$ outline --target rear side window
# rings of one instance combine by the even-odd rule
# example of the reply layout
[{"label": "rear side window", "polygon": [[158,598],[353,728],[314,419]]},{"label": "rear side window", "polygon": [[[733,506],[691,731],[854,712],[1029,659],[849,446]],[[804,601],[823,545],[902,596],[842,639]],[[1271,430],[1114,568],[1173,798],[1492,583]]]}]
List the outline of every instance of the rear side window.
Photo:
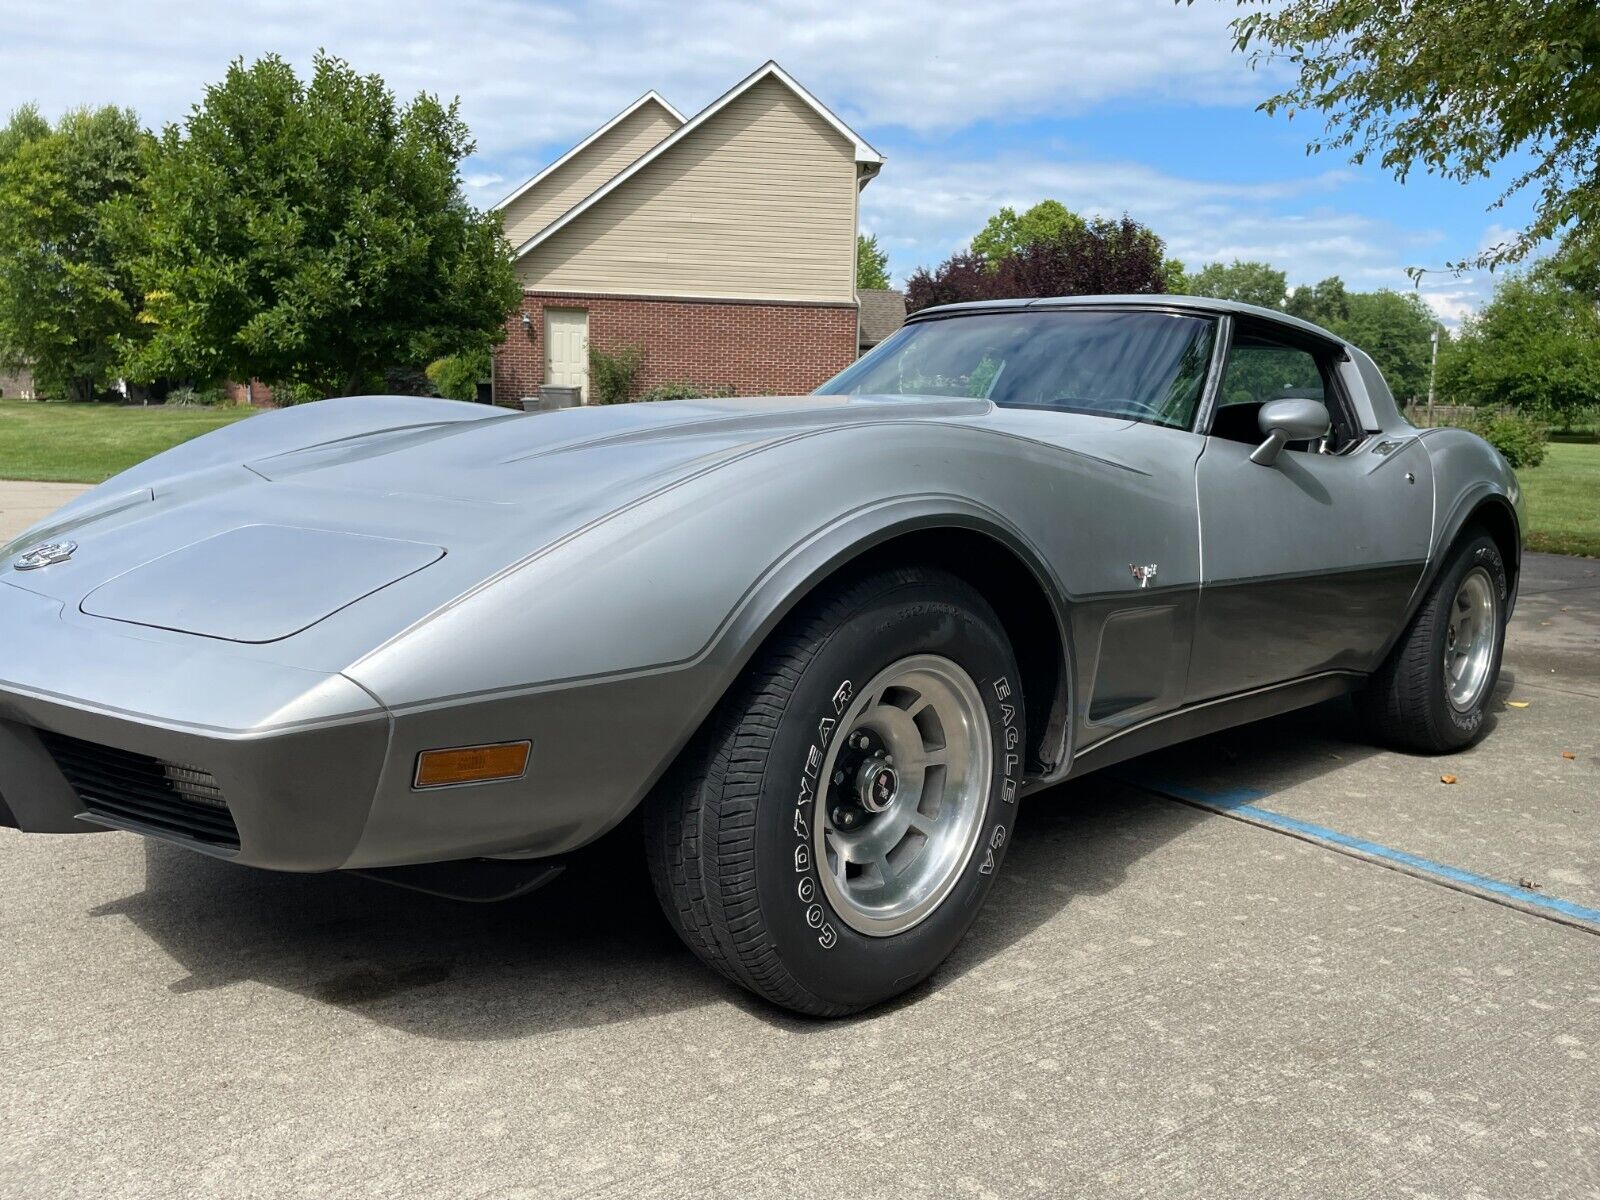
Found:
[{"label": "rear side window", "polygon": [[1253,445],[1263,438],[1257,418],[1262,406],[1275,400],[1295,398],[1314,400],[1328,407],[1331,425],[1330,436],[1311,444],[1289,443],[1288,450],[1336,453],[1359,440],[1359,432],[1335,379],[1335,370],[1330,351],[1314,348],[1295,340],[1286,340],[1241,320],[1234,335],[1220,385],[1210,430],[1211,436]]},{"label": "rear side window", "polygon": [[1325,387],[1322,372],[1314,356],[1307,350],[1258,338],[1243,337],[1235,340],[1222,381],[1219,405],[1260,404],[1279,398],[1310,398],[1326,403]]}]

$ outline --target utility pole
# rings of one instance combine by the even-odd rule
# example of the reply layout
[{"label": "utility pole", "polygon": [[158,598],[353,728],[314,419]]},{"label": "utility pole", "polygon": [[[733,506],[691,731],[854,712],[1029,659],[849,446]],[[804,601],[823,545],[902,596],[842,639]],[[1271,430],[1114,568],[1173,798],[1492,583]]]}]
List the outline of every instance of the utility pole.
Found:
[{"label": "utility pole", "polygon": [[1435,383],[1440,333],[1439,326],[1435,323],[1430,336],[1432,349],[1428,395],[1428,423],[1431,428],[1434,424]]}]

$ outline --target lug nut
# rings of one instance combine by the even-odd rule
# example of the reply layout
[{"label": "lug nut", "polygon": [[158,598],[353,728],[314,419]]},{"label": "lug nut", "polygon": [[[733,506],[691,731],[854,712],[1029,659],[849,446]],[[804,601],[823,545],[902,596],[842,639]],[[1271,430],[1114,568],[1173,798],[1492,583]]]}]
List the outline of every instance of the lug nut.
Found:
[{"label": "lug nut", "polygon": [[844,772],[841,770],[836,770],[833,775],[832,780],[835,785],[842,785],[845,781],[846,777]]}]

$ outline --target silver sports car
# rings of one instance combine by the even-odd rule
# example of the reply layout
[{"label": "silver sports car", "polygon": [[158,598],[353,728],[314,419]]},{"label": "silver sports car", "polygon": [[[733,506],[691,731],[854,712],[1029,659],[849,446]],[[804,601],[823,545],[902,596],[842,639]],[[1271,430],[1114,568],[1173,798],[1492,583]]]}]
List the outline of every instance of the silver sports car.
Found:
[{"label": "silver sports car", "polygon": [[897,994],[930,974],[966,931],[1001,867],[1023,794],[1154,748],[1349,692],[1376,738],[1415,752],[1449,752],[1480,735],[1517,586],[1522,525],[1519,485],[1498,452],[1469,432],[1410,427],[1368,355],[1321,329],[1268,310],[1208,300],[1150,295],[965,305],[927,311],[812,396],[627,405],[529,414],[403,396],[331,400],[255,417],[180,446],[96,488],[4,549],[0,577],[0,821],[36,833],[126,830],[254,867],[293,871],[351,870],[449,895],[486,899],[530,889],[641,806],[648,864],[667,915],[694,952],[739,985],[807,1014],[843,1015]]}]

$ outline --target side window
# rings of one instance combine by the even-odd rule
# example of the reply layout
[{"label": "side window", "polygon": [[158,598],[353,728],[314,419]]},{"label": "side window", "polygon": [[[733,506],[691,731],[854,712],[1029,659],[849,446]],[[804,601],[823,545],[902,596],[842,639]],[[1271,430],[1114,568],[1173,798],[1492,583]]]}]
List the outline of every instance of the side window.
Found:
[{"label": "side window", "polygon": [[1210,435],[1255,446],[1262,438],[1257,419],[1260,407],[1273,400],[1284,398],[1310,398],[1328,405],[1335,429],[1327,447],[1290,443],[1289,450],[1332,449],[1340,440],[1341,419],[1338,398],[1328,393],[1327,376],[1316,355],[1307,349],[1243,329],[1234,339],[1223,375]]}]

